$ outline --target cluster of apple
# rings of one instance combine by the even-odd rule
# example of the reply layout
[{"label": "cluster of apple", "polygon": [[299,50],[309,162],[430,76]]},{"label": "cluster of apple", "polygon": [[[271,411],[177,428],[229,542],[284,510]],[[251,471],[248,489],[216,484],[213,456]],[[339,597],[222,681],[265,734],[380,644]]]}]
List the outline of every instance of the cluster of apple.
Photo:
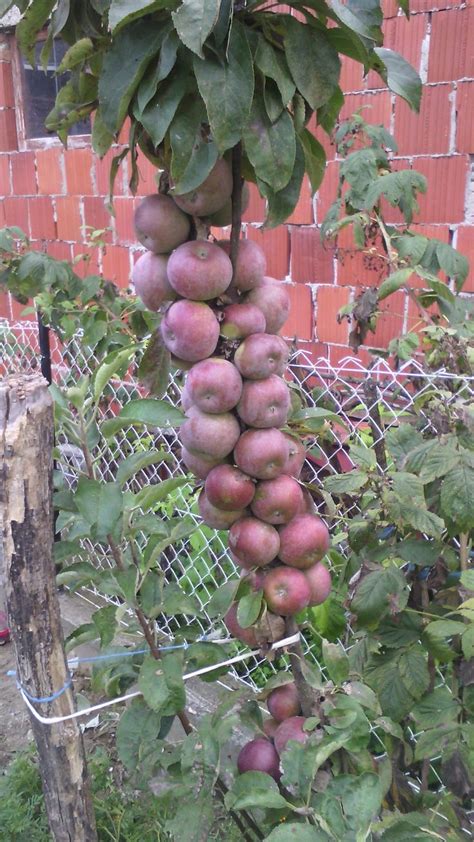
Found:
[{"label": "cluster of apple", "polygon": [[[278,333],[289,315],[290,300],[284,284],[266,276],[266,258],[261,248],[251,240],[240,240],[235,270],[230,259],[231,241],[212,242],[206,239],[190,239],[192,217],[200,230],[208,225],[231,222],[232,170],[226,159],[219,160],[207,180],[188,195],[158,194],[146,197],[137,208],[134,221],[138,239],[149,250],[137,261],[132,278],[136,291],[149,309],[158,310],[165,305],[160,330],[177,368],[188,371],[181,399],[186,418],[180,429],[183,463],[203,484],[198,503],[202,521],[213,528],[227,530],[230,555],[254,590],[262,590],[266,603],[265,620],[273,620],[273,639],[283,638],[286,618],[327,599],[331,586],[330,574],[321,561],[329,546],[328,528],[314,512],[312,498],[298,481],[305,458],[305,446],[286,429],[291,403],[290,389],[283,378],[288,364],[288,345]],[[254,647],[262,644],[258,623],[243,629],[234,602],[224,620],[231,635]],[[278,726],[275,745],[279,745],[282,729]],[[251,753],[250,743],[243,751]]]},{"label": "cluster of apple", "polygon": [[281,776],[280,757],[290,740],[294,740],[300,743],[305,743],[309,737],[309,731],[305,730],[305,717],[301,715],[301,708],[297,689],[295,683],[290,681],[271,691],[266,700],[267,707],[271,716],[263,721],[263,727],[266,737],[258,737],[248,742],[241,750],[237,759],[237,766],[240,773],[248,771],[260,771],[269,774],[278,782]]}]

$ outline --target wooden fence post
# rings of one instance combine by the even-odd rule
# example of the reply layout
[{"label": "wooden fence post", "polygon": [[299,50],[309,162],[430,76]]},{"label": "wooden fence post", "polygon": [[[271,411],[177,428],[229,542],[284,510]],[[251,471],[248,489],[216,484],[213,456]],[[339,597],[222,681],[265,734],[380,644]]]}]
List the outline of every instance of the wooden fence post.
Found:
[{"label": "wooden fence post", "polygon": [[[9,619],[17,664],[17,679],[30,695],[36,698],[49,698],[68,683],[69,674],[65,656],[53,557],[52,454],[54,429],[52,400],[45,381],[40,374],[15,376],[0,383],[0,521],[2,528],[0,547],[0,574],[4,579]],[[97,836],[82,736],[76,719],[50,726],[41,723],[30,713],[31,723],[39,755],[39,762],[50,829],[55,842],[96,842]],[[70,687],[53,701],[33,706],[44,716],[64,716],[75,711],[74,690]]]}]

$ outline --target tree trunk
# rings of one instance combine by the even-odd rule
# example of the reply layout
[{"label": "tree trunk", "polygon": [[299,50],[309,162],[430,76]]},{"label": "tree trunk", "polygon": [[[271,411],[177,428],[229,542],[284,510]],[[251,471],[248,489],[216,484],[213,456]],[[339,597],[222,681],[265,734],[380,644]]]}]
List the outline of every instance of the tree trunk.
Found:
[{"label": "tree trunk", "polygon": [[[68,683],[69,673],[65,657],[53,558],[52,453],[54,428],[52,402],[45,379],[36,374],[16,377],[0,383],[0,517],[2,528],[0,547],[0,574],[4,579],[9,619],[17,664],[17,678],[23,688],[34,698],[50,697]],[[37,747],[47,813],[54,842],[96,842],[97,836],[82,737],[76,720],[50,725],[42,724],[30,713],[31,723]],[[42,716],[64,716],[76,710],[73,688],[69,688],[52,702],[33,705]]]}]

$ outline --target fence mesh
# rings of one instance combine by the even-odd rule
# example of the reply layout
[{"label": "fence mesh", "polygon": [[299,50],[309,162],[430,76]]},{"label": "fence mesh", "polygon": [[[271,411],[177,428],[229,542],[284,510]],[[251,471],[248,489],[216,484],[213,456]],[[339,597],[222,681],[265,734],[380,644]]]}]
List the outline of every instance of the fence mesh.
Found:
[{"label": "fence mesh", "polygon": [[[356,358],[345,358],[336,367],[324,358],[314,361],[305,350],[298,349],[292,353],[289,372],[292,384],[308,406],[317,406],[332,410],[339,416],[342,424],[331,424],[312,442],[301,478],[317,490],[323,477],[351,469],[347,446],[348,441],[376,450],[389,428],[416,417],[419,426],[432,424],[427,416],[423,422],[423,398],[436,391],[446,403],[461,396],[468,400],[474,399],[474,377],[459,377],[445,371],[427,372],[418,361],[408,361],[396,372],[382,359],[376,359],[369,369]],[[229,557],[226,546],[226,535],[203,526],[198,517],[193,485],[178,489],[166,506],[166,514],[189,515],[195,519],[197,529],[189,538],[169,547],[162,555],[160,563],[167,581],[176,582],[189,594],[195,595],[204,609],[218,586],[236,577],[238,571]],[[151,484],[167,478],[186,475],[186,470],[180,461],[178,436],[174,430],[159,430],[154,433],[132,425],[122,431],[100,454],[97,474],[104,480],[113,480],[121,461],[133,452],[151,447],[163,448],[170,455],[169,460],[147,468],[146,473],[138,476],[138,482]],[[2,375],[40,369],[40,358],[37,325],[33,322],[0,323],[0,371]],[[51,333],[51,349],[54,382],[63,387],[75,384],[81,375],[92,374],[99,361],[81,344],[80,337],[75,337],[64,345]],[[110,405],[116,413],[125,403],[141,394],[133,376],[124,381],[112,381],[101,411],[110,415]],[[59,442],[62,450],[62,468],[69,484],[73,483],[82,458],[80,450],[65,442]],[[238,678],[256,687],[261,681],[260,667],[265,662],[252,658],[238,668]],[[93,545],[92,549],[96,564],[102,568],[113,563],[103,545]],[[170,402],[179,403],[181,376],[179,372],[171,376],[168,394]],[[176,618],[169,617],[161,621],[161,631],[171,637],[176,628]],[[316,493],[314,502],[324,517],[325,499]],[[213,625],[207,616],[200,620],[203,633],[208,633]],[[351,630],[349,626],[343,643],[346,648],[351,644]],[[307,652],[317,660],[317,655],[311,643],[306,642]],[[89,597],[111,598],[91,589]],[[357,515],[358,507],[355,501],[349,514]],[[138,490],[136,478],[133,490]],[[344,543],[339,548],[344,554]]]}]

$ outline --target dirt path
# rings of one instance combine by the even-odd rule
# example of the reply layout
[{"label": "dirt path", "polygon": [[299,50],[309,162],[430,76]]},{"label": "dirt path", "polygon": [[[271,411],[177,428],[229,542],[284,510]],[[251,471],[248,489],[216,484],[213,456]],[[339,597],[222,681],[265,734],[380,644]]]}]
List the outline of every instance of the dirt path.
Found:
[{"label": "dirt path", "polygon": [[6,675],[9,670],[15,669],[15,663],[14,650],[11,642],[0,647],[0,772],[4,769],[15,753],[26,746],[33,737],[26,708],[16,687],[15,679]]}]

